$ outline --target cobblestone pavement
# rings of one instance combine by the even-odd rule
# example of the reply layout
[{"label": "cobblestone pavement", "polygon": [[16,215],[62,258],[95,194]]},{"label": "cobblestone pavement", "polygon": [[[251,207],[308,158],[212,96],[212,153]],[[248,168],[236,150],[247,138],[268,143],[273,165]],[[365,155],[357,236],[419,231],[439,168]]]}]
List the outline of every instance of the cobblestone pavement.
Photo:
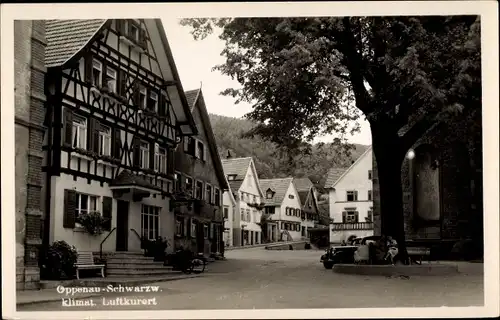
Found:
[{"label": "cobblestone pavement", "polygon": [[[412,277],[408,279],[376,276],[342,275],[323,268],[319,261],[322,251],[267,251],[261,248],[227,251],[227,260],[215,262],[209,265],[203,277],[151,284],[158,285],[161,292],[153,293],[108,293],[100,297],[89,298],[97,305],[93,307],[63,307],[61,301],[21,306],[17,311],[88,310],[127,310],[154,309],[163,310],[186,309],[229,309],[302,308],[349,308],[372,307],[402,307],[479,306],[483,305],[483,287],[482,264],[460,263],[462,274],[446,277],[429,276],[425,277]],[[120,297],[151,299],[152,304],[145,306],[111,306],[102,304],[103,298],[109,301]]]}]

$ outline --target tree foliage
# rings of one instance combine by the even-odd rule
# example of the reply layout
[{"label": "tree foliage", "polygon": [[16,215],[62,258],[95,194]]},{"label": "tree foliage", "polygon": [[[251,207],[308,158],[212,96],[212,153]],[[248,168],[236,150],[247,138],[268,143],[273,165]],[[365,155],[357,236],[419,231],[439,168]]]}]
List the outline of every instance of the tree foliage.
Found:
[{"label": "tree foliage", "polygon": [[244,137],[245,133],[250,131],[257,125],[249,120],[210,114],[210,120],[221,158],[226,158],[229,150],[232,157],[253,157],[259,177],[263,179],[280,178],[291,176],[296,177],[307,177],[321,189],[324,185],[328,170],[332,167],[348,167],[354,161],[366,150],[367,146],[363,145],[351,145],[347,153],[345,148],[332,143],[316,143],[308,146],[309,152],[288,151],[277,148],[275,143],[264,140],[258,136],[252,137]]},{"label": "tree foliage", "polygon": [[220,39],[226,42],[222,54],[227,61],[213,68],[237,80],[242,87],[225,89],[222,94],[236,97],[236,102],[247,101],[254,105],[247,117],[259,123],[248,134],[259,135],[291,150],[300,148],[304,141],[309,142],[317,135],[335,133],[339,138],[338,142],[346,138],[351,124],[363,114],[371,125],[373,151],[377,164],[380,206],[382,214],[382,233],[394,235],[402,247],[401,253],[405,256],[401,174],[401,165],[408,150],[435,124],[452,119],[458,115],[466,119],[475,119],[462,115],[477,113],[481,105],[480,20],[477,16],[397,16],[393,17],[326,17],[199,19],[183,19],[180,24],[192,27],[194,37],[200,39],[211,33],[214,26],[221,28]]},{"label": "tree foliage", "polygon": [[[476,16],[433,17],[336,17],[197,19],[182,19],[181,24],[192,27],[194,39],[202,39],[212,32],[214,27],[223,28],[219,36],[227,44],[221,54],[226,57],[226,62],[213,68],[238,81],[242,87],[225,89],[222,94],[236,97],[236,102],[245,101],[252,103],[253,109],[247,116],[259,124],[250,131],[281,145],[296,149],[304,141],[310,141],[318,135],[336,133],[343,141],[353,122],[358,119],[361,111],[375,130],[389,130],[399,133],[402,149],[407,148],[436,121],[463,110],[464,106],[473,107],[480,97],[480,60],[479,20]],[[360,128],[354,124],[353,131]]]}]

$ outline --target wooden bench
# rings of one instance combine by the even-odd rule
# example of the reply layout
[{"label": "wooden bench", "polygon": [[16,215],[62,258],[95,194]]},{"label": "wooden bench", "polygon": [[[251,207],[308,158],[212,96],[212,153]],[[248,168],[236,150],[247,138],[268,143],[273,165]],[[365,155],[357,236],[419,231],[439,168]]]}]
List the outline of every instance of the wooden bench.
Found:
[{"label": "wooden bench", "polygon": [[412,261],[418,264],[422,264],[423,256],[427,257],[428,261],[429,264],[430,262],[430,248],[426,247],[408,247],[407,250],[408,256],[410,257],[410,261]]},{"label": "wooden bench", "polygon": [[104,276],[104,269],[105,265],[101,264],[98,265],[94,263],[94,260],[92,252],[78,252],[77,257],[77,261],[75,265],[76,269],[76,273],[77,279],[81,279],[79,277],[79,270],[84,269],[100,269],[101,275],[103,278]]}]

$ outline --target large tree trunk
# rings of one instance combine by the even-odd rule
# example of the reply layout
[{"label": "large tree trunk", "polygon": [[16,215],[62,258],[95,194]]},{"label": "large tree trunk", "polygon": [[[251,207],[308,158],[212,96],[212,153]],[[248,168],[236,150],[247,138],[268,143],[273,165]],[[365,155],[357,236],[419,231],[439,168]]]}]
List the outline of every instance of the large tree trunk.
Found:
[{"label": "large tree trunk", "polygon": [[397,135],[379,134],[373,133],[373,150],[377,163],[380,204],[381,228],[381,234],[387,236],[392,236],[398,243],[400,256],[406,264],[408,258],[405,242],[405,232],[403,208],[402,183],[401,180],[401,168],[406,152],[401,149]]}]

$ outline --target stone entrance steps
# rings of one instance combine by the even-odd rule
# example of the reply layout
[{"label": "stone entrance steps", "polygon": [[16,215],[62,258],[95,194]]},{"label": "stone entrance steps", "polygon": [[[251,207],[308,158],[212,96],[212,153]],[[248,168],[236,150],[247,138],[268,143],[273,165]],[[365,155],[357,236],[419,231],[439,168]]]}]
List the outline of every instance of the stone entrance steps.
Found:
[{"label": "stone entrance steps", "polygon": [[158,262],[154,261],[153,257],[145,257],[142,252],[118,252],[108,256],[107,261],[107,266],[106,275],[112,277],[133,277],[156,276],[178,274],[178,271],[173,271],[171,267],[163,265],[163,262]]}]

